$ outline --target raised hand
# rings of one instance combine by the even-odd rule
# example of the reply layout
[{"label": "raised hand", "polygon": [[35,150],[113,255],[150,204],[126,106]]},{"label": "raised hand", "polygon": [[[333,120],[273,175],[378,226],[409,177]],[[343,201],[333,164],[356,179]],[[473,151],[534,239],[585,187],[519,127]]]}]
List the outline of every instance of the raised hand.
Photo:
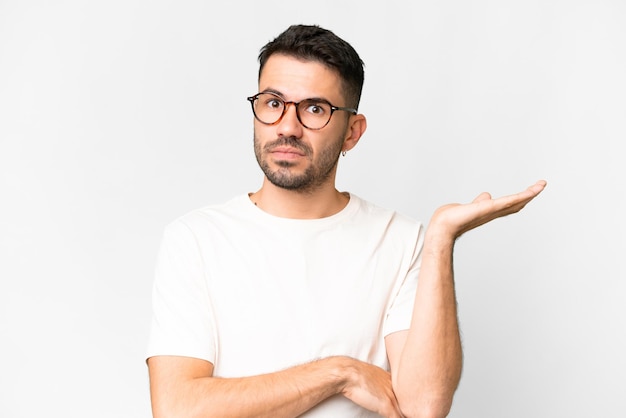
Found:
[{"label": "raised hand", "polygon": [[438,208],[433,215],[426,231],[411,326],[407,332],[393,334],[386,337],[387,351],[394,379],[394,392],[402,411],[408,416],[419,415],[423,413],[444,416],[449,412],[454,394],[460,378],[462,365],[462,350],[457,317],[452,254],[455,240],[464,233],[500,217],[518,212],[544,189],[547,183],[541,180],[519,193],[494,199],[486,192],[480,194],[470,203],[464,204],[452,203]]},{"label": "raised hand", "polygon": [[489,193],[485,192],[478,195],[471,203],[463,204],[454,203],[442,206],[436,210],[430,222],[429,229],[435,229],[437,232],[445,234],[452,239],[456,239],[464,233],[495,219],[515,213],[519,211],[528,203],[538,195],[547,185],[546,181],[540,180],[522,192],[494,199]]}]

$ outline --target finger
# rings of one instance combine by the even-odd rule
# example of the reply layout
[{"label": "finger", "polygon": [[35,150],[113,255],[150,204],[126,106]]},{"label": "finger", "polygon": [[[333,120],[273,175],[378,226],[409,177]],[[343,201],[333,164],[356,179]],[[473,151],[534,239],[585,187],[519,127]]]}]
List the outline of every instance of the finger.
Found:
[{"label": "finger", "polygon": [[[495,199],[497,203],[504,204],[504,207],[516,206],[520,204],[523,206],[539,194],[546,187],[547,183],[545,180],[540,180],[530,186],[525,191]],[[490,200],[494,200],[491,194],[487,192],[482,192],[471,202],[475,203]]]},{"label": "finger", "polygon": [[538,194],[547,186],[547,181],[543,180],[539,180],[533,185],[528,188],[530,190]]},{"label": "finger", "polygon": [[473,201],[482,205],[481,214],[463,230],[467,231],[497,218],[502,217],[519,212],[522,209],[544,189],[547,183],[542,179],[525,190],[518,193],[493,199],[487,200],[488,193],[482,193]]},{"label": "finger", "polygon": [[548,183],[544,180],[540,180],[523,191],[518,193],[506,196],[501,197],[494,200],[498,203],[501,204],[505,207],[521,206],[520,209],[533,199],[540,193],[541,193]]},{"label": "finger", "polygon": [[547,183],[545,180],[539,180],[534,184],[530,186],[523,192],[522,193],[526,194],[530,193],[534,196],[535,196],[541,192],[542,192],[545,187],[546,187]]},{"label": "finger", "polygon": [[493,199],[490,193],[486,192],[481,192],[473,201],[473,203],[479,202],[481,201]]}]

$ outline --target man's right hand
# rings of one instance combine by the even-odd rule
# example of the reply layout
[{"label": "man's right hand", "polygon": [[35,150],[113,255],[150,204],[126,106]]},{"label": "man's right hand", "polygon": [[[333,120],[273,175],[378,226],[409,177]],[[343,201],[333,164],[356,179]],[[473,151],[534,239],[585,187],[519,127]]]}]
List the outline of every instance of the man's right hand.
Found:
[{"label": "man's right hand", "polygon": [[377,413],[388,418],[402,418],[403,416],[400,411],[399,406],[392,388],[391,374],[379,367],[357,360],[350,358],[344,358],[347,363],[344,370],[346,370],[347,382],[342,392],[345,397],[364,408]]}]

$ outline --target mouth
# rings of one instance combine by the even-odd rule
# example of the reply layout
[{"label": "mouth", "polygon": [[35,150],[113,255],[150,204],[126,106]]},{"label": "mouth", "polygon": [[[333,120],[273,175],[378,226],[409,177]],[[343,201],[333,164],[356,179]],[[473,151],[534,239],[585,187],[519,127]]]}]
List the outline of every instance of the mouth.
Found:
[{"label": "mouth", "polygon": [[304,156],[305,154],[303,151],[296,148],[283,146],[278,146],[278,147],[271,148],[270,153],[275,154],[282,154],[289,155]]},{"label": "mouth", "polygon": [[278,160],[292,160],[299,159],[306,156],[305,152],[299,149],[293,147],[287,146],[277,146],[270,149],[268,153]]}]

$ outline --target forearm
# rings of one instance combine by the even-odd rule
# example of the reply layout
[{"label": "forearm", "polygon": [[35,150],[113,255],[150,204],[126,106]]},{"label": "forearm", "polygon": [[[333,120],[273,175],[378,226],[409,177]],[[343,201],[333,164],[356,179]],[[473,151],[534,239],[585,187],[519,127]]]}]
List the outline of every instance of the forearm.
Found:
[{"label": "forearm", "polygon": [[453,248],[456,239],[463,234],[495,219],[518,212],[545,188],[546,182],[541,180],[520,193],[493,199],[487,191],[480,194],[470,203],[466,204],[454,203],[442,206],[435,211],[425,236],[421,266],[411,326],[409,331],[396,338],[389,336],[391,345],[393,386],[401,408],[405,416],[446,416],[449,410],[454,392],[460,379],[462,364],[462,351],[458,326],[453,271]]},{"label": "forearm", "polygon": [[300,415],[328,397],[341,392],[345,383],[343,368],[345,360],[335,357],[312,362],[274,373],[241,378],[198,377],[194,378],[168,378],[164,376],[155,377],[156,382],[153,386],[153,412],[155,418],[190,417],[273,417],[294,417]]},{"label": "forearm", "polygon": [[446,416],[449,411],[454,393],[458,385],[462,366],[462,351],[458,326],[452,259],[454,238],[438,231],[427,231],[422,256],[422,261],[411,324],[397,369],[392,375],[395,392],[404,415],[410,416]]}]

